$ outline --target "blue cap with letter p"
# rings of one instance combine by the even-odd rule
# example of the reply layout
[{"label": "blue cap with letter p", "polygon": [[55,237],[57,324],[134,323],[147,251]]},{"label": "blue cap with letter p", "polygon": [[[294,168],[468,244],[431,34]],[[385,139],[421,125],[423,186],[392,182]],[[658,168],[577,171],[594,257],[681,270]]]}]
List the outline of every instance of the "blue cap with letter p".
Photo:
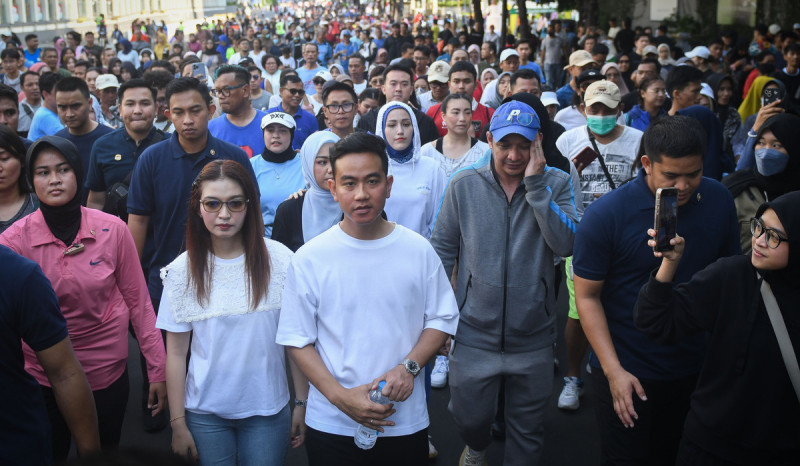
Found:
[{"label": "blue cap with letter p", "polygon": [[538,116],[531,106],[519,101],[510,101],[500,106],[495,112],[491,120],[489,130],[494,141],[499,141],[510,133],[519,134],[529,140],[532,141],[536,139],[540,126],[540,122]]}]

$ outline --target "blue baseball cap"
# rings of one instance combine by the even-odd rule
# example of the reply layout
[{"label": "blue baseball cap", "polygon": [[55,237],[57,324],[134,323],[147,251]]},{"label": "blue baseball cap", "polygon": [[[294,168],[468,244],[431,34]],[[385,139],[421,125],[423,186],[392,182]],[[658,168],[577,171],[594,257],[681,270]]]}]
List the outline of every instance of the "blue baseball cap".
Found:
[{"label": "blue baseball cap", "polygon": [[532,142],[536,138],[540,127],[540,122],[538,116],[532,107],[520,101],[510,101],[500,106],[495,112],[490,123],[490,131],[494,140],[498,141],[510,134],[514,133],[519,134]]}]

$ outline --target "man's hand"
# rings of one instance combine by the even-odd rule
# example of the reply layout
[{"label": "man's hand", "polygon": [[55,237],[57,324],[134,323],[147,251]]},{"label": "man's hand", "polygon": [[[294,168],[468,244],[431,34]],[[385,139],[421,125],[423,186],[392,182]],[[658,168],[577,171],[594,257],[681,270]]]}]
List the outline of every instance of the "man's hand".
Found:
[{"label": "man's hand", "polygon": [[374,384],[370,383],[349,389],[342,389],[334,404],[339,410],[358,423],[372,429],[383,432],[383,426],[392,426],[396,423],[385,419],[396,412],[392,404],[383,405],[372,402],[369,398],[369,392]]},{"label": "man's hand", "polygon": [[606,374],[609,384],[610,391],[613,399],[614,409],[619,418],[625,427],[633,428],[634,420],[638,420],[638,415],[634,408],[632,396],[634,390],[642,401],[647,401],[645,392],[638,379],[620,367],[619,368]]},{"label": "man's hand", "polygon": [[437,355],[441,355],[444,356],[449,357],[450,348],[452,343],[452,337],[448,336],[445,342],[440,348],[437,352]]},{"label": "man's hand", "polygon": [[392,401],[399,402],[405,401],[412,394],[414,386],[414,377],[407,371],[403,365],[398,365],[383,375],[375,379],[372,384],[371,389],[374,390],[378,388],[379,382],[384,381],[386,382],[382,390],[382,394]]},{"label": "man's hand", "polygon": [[781,106],[782,100],[778,100],[776,101],[764,106],[758,111],[757,116],[753,125],[752,130],[753,132],[757,133],[766,121],[771,117],[778,114],[786,112]]},{"label": "man's hand", "polygon": [[530,158],[525,171],[525,176],[539,175],[543,174],[546,163],[546,161],[542,146],[542,138],[541,133],[539,133],[531,146],[530,153]]},{"label": "man's hand", "polygon": [[166,406],[167,394],[166,382],[156,382],[149,385],[148,409],[151,409],[151,416],[155,416],[159,413],[164,410]]}]

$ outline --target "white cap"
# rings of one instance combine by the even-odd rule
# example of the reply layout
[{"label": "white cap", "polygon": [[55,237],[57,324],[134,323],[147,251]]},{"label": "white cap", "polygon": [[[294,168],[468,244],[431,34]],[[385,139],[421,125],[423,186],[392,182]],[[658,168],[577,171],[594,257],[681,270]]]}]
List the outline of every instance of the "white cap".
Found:
[{"label": "white cap", "polygon": [[284,126],[290,129],[296,128],[296,123],[293,117],[287,113],[281,112],[272,112],[267,114],[262,118],[261,123],[261,130],[265,129],[268,125],[273,124],[279,124]]},{"label": "white cap", "polygon": [[649,45],[643,48],[642,56],[645,56],[649,54],[653,54],[658,55],[658,48],[653,45]]},{"label": "white cap", "polygon": [[326,82],[333,79],[333,78],[330,72],[326,70],[320,70],[320,71],[316,73],[312,79],[312,80],[318,77],[319,77],[323,78]]},{"label": "white cap", "polygon": [[507,60],[509,57],[514,56],[519,57],[519,54],[516,50],[511,48],[504,49],[500,56],[500,60],[499,60],[501,63]]},{"label": "white cap", "polygon": [[777,24],[773,24],[768,27],[769,34],[776,35],[781,31],[781,26]]},{"label": "white cap", "polygon": [[689,52],[685,54],[686,57],[691,58],[698,57],[698,56],[707,60],[711,54],[710,50],[705,46],[698,46]]},{"label": "white cap", "polygon": [[557,98],[557,93],[548,91],[546,92],[542,92],[542,95],[540,99],[541,103],[545,106],[554,105],[559,105]]},{"label": "white cap", "polygon": [[111,74],[104,74],[97,77],[96,82],[96,90],[102,90],[108,88],[119,88],[120,85],[115,75]]},{"label": "white cap", "polygon": [[701,85],[700,95],[703,95],[709,98],[713,101],[715,101],[714,93],[712,89],[709,84],[703,82]]}]

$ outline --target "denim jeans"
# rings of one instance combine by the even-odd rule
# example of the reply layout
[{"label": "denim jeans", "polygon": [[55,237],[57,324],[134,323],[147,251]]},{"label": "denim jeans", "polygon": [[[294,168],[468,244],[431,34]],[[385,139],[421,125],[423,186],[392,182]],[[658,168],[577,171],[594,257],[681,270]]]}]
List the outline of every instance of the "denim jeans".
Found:
[{"label": "denim jeans", "polygon": [[562,64],[557,63],[552,64],[545,64],[545,68],[546,82],[549,87],[555,92],[561,86],[561,79],[563,68]]},{"label": "denim jeans", "polygon": [[291,417],[288,403],[279,413],[271,416],[256,416],[240,419],[227,419],[211,414],[199,414],[186,410],[187,426],[195,441],[201,465],[205,466],[216,465],[231,465],[248,466],[252,465],[283,466],[290,440]]}]

